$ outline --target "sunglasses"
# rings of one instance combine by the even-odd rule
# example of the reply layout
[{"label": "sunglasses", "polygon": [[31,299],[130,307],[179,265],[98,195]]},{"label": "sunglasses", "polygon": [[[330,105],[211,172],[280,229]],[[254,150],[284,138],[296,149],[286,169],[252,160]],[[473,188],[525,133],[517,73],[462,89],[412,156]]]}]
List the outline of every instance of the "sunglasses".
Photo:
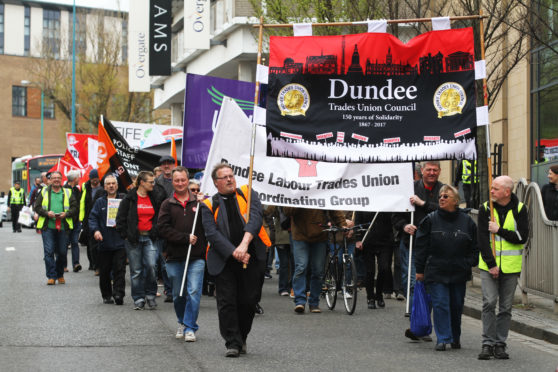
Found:
[{"label": "sunglasses", "polygon": [[198,188],[191,188],[190,191],[194,192],[198,192],[201,190]]},{"label": "sunglasses", "polygon": [[451,196],[447,194],[443,194],[438,197],[441,199],[447,199],[451,197]]}]

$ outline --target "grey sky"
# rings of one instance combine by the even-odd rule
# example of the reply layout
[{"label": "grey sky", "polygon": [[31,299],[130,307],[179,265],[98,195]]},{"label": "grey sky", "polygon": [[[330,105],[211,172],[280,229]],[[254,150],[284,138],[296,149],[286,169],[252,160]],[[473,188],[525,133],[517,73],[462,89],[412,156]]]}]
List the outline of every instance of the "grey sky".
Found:
[{"label": "grey sky", "polygon": [[[98,8],[112,10],[118,10],[128,12],[130,0],[75,0],[77,7]],[[73,0],[36,0],[37,2],[41,3],[60,4],[73,6]]]}]

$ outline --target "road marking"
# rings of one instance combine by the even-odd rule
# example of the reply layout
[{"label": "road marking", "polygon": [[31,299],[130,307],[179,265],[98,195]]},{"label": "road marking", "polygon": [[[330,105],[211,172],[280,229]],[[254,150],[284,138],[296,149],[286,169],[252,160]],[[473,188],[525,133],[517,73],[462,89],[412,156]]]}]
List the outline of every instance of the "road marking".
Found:
[{"label": "road marking", "polygon": [[5,250],[8,251],[15,251],[15,247],[6,247]]}]

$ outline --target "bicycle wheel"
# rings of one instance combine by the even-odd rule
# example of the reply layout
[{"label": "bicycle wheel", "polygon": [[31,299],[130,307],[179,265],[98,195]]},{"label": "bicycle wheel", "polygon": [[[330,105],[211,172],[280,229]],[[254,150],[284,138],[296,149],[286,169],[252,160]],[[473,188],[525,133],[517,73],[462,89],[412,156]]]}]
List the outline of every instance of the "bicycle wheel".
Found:
[{"label": "bicycle wheel", "polygon": [[357,275],[356,266],[353,259],[353,255],[343,255],[342,281],[342,290],[345,308],[348,314],[351,315],[354,313],[356,307],[358,290],[357,289]]},{"label": "bicycle wheel", "polygon": [[328,254],[326,263],[327,261],[326,271],[324,277],[323,287],[322,291],[325,295],[326,303],[329,310],[333,310],[335,308],[337,297],[337,260],[333,258]]}]

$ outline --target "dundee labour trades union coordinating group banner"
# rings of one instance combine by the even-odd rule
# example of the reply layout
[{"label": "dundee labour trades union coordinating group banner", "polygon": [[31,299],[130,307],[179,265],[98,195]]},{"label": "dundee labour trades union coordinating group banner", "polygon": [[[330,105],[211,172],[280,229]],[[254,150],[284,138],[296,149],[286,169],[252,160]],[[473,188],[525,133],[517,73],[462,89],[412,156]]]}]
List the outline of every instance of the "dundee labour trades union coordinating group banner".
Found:
[{"label": "dundee labour trades union coordinating group banner", "polygon": [[427,32],[416,37],[405,44],[392,35],[384,33],[370,33],[353,35],[288,37],[270,36],[269,81],[267,103],[267,152],[268,156],[300,158],[332,162],[399,162],[441,159],[476,159],[476,112],[473,32],[471,28]]},{"label": "dundee labour trades union coordinating group banner", "polygon": [[[411,163],[391,164],[340,164],[320,162],[311,160],[267,157],[265,153],[266,132],[265,127],[257,125],[256,130],[254,164],[252,175],[253,187],[263,204],[317,209],[369,211],[388,211],[401,212],[415,210],[408,200],[413,194],[413,172]],[[250,172],[250,156],[248,151],[251,141],[252,124],[237,102],[225,96],[222,103],[215,133],[213,137],[201,186],[201,192],[211,195],[217,192],[210,174],[212,169],[216,164],[224,162],[229,164],[233,169],[238,187],[248,183]]]}]

